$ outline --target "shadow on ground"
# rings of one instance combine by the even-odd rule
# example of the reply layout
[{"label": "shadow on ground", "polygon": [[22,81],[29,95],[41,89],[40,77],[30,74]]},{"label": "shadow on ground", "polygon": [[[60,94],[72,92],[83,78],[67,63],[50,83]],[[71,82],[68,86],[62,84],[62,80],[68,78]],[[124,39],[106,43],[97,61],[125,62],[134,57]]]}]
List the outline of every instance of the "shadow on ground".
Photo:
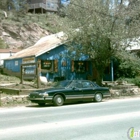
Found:
[{"label": "shadow on ground", "polygon": [[[85,104],[92,104],[94,103],[97,104],[101,102],[87,101],[83,102],[85,101],[79,101],[77,102],[66,103],[62,106],[76,105]],[[61,106],[56,106],[50,103],[51,104],[46,103],[46,104],[41,106],[37,104],[29,105],[25,106],[27,107],[34,108],[39,108],[52,107],[63,107]],[[106,101],[101,101],[104,102]]]}]

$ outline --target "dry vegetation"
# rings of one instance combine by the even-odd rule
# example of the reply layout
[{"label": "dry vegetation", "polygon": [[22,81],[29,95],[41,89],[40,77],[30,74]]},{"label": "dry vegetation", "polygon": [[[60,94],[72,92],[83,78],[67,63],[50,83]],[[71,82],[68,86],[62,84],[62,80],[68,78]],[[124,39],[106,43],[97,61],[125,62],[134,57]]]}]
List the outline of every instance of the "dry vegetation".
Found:
[{"label": "dry vegetation", "polygon": [[[23,81],[23,84],[20,83],[20,78],[12,76],[4,75],[0,74],[0,88],[4,88],[19,89],[37,89],[37,85],[35,80],[31,81]],[[44,88],[48,86],[46,85],[40,85],[40,88]]]}]

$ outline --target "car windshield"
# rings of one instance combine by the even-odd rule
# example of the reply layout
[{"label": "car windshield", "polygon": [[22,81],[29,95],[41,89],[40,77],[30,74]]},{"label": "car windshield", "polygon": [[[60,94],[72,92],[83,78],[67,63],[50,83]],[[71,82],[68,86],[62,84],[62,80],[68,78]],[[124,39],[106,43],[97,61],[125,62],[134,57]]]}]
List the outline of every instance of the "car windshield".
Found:
[{"label": "car windshield", "polygon": [[61,88],[66,87],[72,82],[69,80],[63,80],[65,81],[56,82],[53,87],[60,87]]},{"label": "car windshield", "polygon": [[93,82],[93,83],[96,87],[100,87],[97,83]]}]

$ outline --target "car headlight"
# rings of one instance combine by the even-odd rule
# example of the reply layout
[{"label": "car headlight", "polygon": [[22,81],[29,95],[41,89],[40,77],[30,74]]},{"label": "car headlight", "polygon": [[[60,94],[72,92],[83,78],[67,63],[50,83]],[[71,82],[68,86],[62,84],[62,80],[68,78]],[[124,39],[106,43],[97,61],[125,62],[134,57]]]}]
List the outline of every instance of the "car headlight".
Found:
[{"label": "car headlight", "polygon": [[48,93],[46,92],[42,93],[40,93],[38,94],[44,97],[48,97]]}]

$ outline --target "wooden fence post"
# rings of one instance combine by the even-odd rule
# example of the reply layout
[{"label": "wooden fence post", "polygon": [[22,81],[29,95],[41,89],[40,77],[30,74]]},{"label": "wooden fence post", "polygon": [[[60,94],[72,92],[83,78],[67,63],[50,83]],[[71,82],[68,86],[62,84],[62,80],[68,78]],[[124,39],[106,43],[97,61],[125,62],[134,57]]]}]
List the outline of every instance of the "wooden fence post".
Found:
[{"label": "wooden fence post", "polygon": [[37,62],[36,66],[37,74],[37,88],[40,88],[40,62]]},{"label": "wooden fence post", "polygon": [[21,77],[20,75],[21,79],[21,84],[23,84],[23,69],[22,71],[23,67],[21,64]]}]

